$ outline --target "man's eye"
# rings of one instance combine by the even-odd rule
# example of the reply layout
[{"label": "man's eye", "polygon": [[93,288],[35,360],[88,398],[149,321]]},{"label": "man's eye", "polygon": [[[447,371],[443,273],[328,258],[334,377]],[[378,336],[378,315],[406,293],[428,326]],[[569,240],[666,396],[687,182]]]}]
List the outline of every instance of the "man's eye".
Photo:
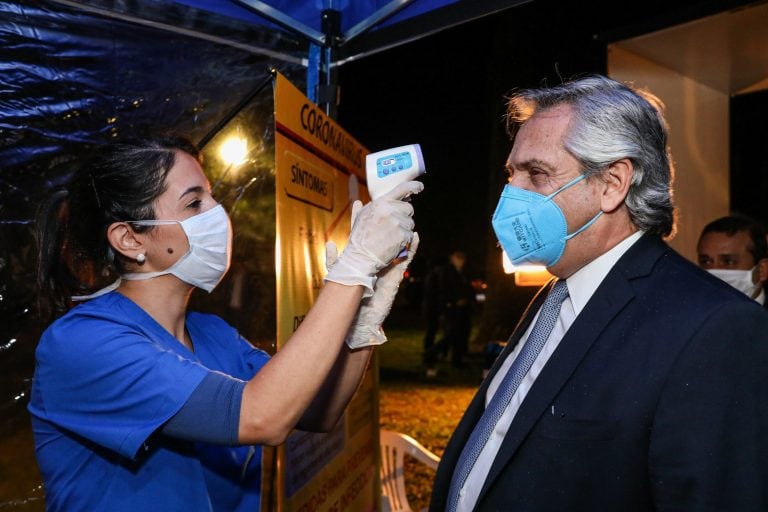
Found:
[{"label": "man's eye", "polygon": [[548,175],[544,172],[536,169],[529,170],[529,175],[531,183],[535,185],[545,185],[548,179]]}]

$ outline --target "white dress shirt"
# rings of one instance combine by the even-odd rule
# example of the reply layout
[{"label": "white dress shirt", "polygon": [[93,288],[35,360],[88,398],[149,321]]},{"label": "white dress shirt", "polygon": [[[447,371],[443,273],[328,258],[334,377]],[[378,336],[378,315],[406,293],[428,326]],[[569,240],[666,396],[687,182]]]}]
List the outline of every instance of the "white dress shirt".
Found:
[{"label": "white dress shirt", "polygon": [[[569,294],[562,304],[560,313],[552,331],[529,371],[523,379],[479,456],[459,494],[457,512],[468,512],[473,509],[495,457],[514,418],[528,392],[550,357],[554,352],[570,326],[587,303],[610,270],[625,252],[642,236],[643,232],[639,231],[631,235],[602,255],[580,269],[566,280]],[[485,400],[487,406],[522,348],[538,318],[538,311],[524,335],[520,340],[512,353],[506,359],[490,383]]]}]

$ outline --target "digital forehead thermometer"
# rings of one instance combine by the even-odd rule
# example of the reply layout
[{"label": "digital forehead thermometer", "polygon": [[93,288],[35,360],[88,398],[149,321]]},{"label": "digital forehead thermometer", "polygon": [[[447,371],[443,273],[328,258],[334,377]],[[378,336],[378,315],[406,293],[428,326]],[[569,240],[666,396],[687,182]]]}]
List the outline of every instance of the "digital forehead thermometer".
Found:
[{"label": "digital forehead thermometer", "polygon": [[426,172],[421,149],[419,144],[414,144],[392,148],[366,155],[366,174],[368,190],[372,199],[377,199],[391,190],[399,184],[408,181],[414,180]]}]

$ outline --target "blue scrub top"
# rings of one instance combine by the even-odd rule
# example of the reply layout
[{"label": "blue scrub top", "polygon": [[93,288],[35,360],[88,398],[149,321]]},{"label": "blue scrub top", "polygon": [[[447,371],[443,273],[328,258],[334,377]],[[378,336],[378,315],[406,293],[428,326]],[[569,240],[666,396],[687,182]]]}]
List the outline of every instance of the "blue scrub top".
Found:
[{"label": "blue scrub top", "polygon": [[250,345],[238,332],[219,317],[189,312],[186,323],[196,352],[192,353],[131,300],[115,291],[77,306],[52,324],[43,334],[36,351],[36,365],[30,405],[37,461],[45,484],[47,511],[95,510],[124,511],[148,510],[177,511],[258,511],[261,462],[261,448],[245,446],[232,447],[191,443],[154,433],[180,409],[208,372],[217,371],[247,381],[268,361],[268,354]]}]

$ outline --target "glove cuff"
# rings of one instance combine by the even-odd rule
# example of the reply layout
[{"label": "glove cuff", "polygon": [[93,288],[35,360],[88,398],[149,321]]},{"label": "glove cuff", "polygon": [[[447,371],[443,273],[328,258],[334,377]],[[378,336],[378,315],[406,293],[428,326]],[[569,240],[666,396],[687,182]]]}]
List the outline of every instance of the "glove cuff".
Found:
[{"label": "glove cuff", "polygon": [[329,275],[325,277],[324,281],[328,282],[329,281],[348,286],[363,286],[364,288],[362,299],[368,298],[372,296],[375,283],[376,277],[365,279],[358,277],[352,278],[333,276]]},{"label": "glove cuff", "polygon": [[355,253],[350,251],[345,251],[329,271],[325,278],[326,281],[330,281],[349,286],[360,285],[365,288],[363,298],[371,297],[373,294],[373,289],[377,279],[376,275],[378,271],[377,264],[364,256]]},{"label": "glove cuff", "polygon": [[371,346],[381,345],[387,341],[387,338],[382,328],[380,327],[375,328],[368,325],[361,326],[356,324],[348,333],[345,341],[350,349],[356,349]]}]

